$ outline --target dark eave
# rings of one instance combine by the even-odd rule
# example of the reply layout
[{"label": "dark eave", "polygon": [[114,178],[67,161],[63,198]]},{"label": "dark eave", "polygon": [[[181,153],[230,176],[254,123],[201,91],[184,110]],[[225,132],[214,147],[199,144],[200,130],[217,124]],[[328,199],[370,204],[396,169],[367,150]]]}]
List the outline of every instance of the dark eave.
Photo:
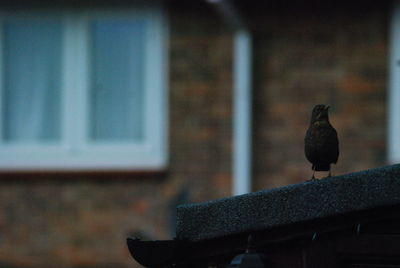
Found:
[{"label": "dark eave", "polygon": [[196,204],[181,205],[177,209],[177,239],[195,242],[267,230],[284,226],[302,223],[345,215],[349,213],[355,215],[359,212],[371,210],[378,210],[385,207],[400,205],[400,164],[397,164],[334,177],[267,190]]},{"label": "dark eave", "polygon": [[[134,238],[128,238],[127,243],[131,254],[137,262],[146,267],[207,267],[207,262],[227,263],[236,255],[245,249],[248,235],[252,234],[256,239],[255,244],[258,250],[271,253],[280,252],[282,248],[303,248],[314,241],[316,236],[318,241],[336,241],[335,238],[342,239],[357,236],[360,242],[355,247],[362,250],[362,234],[397,233],[400,220],[400,164],[397,164],[334,177],[277,188],[203,203],[183,205],[178,207],[177,232],[175,239],[162,241],[144,241]],[[351,242],[343,242],[342,247]]]}]

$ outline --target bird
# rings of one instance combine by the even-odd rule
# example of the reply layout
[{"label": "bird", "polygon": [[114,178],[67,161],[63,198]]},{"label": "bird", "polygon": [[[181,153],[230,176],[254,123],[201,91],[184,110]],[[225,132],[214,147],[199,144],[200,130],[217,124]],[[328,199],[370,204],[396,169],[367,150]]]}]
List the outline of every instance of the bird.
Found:
[{"label": "bird", "polygon": [[329,105],[319,104],[313,108],[309,128],[307,129],[304,141],[305,147],[305,155],[307,159],[312,165],[313,174],[311,180],[315,180],[315,171],[329,171],[328,177],[331,177],[331,164],[336,164],[339,156],[339,144],[337,132],[334,127],[330,123],[328,113]]}]

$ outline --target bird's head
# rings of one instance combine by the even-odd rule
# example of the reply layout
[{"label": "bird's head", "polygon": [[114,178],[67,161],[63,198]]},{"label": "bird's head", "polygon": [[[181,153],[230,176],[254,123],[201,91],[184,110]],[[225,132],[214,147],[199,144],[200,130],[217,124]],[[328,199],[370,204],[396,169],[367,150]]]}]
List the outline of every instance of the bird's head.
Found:
[{"label": "bird's head", "polygon": [[311,122],[312,123],[319,121],[329,121],[328,113],[328,109],[331,107],[328,105],[319,104],[315,106],[312,111]]}]

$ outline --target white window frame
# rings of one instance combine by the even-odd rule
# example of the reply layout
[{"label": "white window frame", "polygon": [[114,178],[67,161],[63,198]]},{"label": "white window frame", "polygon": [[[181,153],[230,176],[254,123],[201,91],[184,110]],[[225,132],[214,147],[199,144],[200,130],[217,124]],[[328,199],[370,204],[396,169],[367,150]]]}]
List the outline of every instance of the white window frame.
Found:
[{"label": "white window frame", "polygon": [[[0,29],[3,21],[8,16],[62,16],[65,26],[63,34],[62,89],[62,135],[60,143],[54,144],[15,144],[5,143],[0,139],[0,170],[22,171],[27,170],[155,170],[165,169],[167,162],[167,123],[168,115],[167,110],[167,40],[168,28],[162,6],[157,5],[149,7],[140,7],[110,8],[94,10],[90,9],[78,11],[74,10],[64,10],[60,12],[52,9],[34,10],[4,11],[0,13]],[[94,143],[90,142],[88,135],[88,100],[89,86],[88,29],[89,21],[97,18],[132,18],[144,20],[147,26],[146,37],[146,47],[144,88],[145,96],[145,141],[138,143],[123,142],[103,143],[98,142]],[[0,92],[2,92],[2,86],[3,62],[0,55]],[[2,34],[0,30],[0,44],[2,44]]]},{"label": "white window frame", "polygon": [[390,42],[389,65],[389,80],[388,103],[388,120],[387,155],[389,164],[400,163],[400,0],[395,0],[393,3],[392,15],[390,25]]}]

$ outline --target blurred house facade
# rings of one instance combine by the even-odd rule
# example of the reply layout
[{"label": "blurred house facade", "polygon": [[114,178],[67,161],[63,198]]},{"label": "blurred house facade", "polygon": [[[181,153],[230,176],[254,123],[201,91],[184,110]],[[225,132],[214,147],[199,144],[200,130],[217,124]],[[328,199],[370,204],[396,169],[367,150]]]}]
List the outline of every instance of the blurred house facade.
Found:
[{"label": "blurred house facade", "polygon": [[[139,152],[130,156],[129,143],[116,148],[93,150],[87,157],[87,165],[80,166],[81,162],[68,157],[50,167],[57,154],[44,159],[32,153],[25,162],[18,160],[23,154],[3,155],[0,189],[0,267],[138,267],[127,251],[125,240],[127,236],[140,236],[146,239],[167,239],[173,237],[175,205],[187,202],[199,202],[232,195],[233,91],[233,31],[211,4],[205,1],[165,1],[140,22],[154,23],[153,49],[159,57],[167,56],[150,70],[148,64],[126,67],[112,75],[114,68],[108,69],[110,61],[118,67],[118,61],[124,61],[124,54],[107,58],[103,52],[130,50],[121,44],[132,44],[138,52],[146,49],[128,38],[133,32],[145,40],[149,37],[138,28],[118,28],[121,24],[101,25],[93,35],[99,42],[91,55],[97,59],[93,73],[86,78],[112,87],[122,77],[142,90],[156,90],[151,100],[143,110],[132,111],[121,108],[119,119],[128,113],[145,113],[134,124],[148,126],[144,132],[124,128],[127,121],[101,126],[105,119],[100,114],[110,106],[110,95],[93,95],[96,105],[91,111],[93,118],[101,117],[90,133],[95,140],[109,137],[128,138],[107,130],[117,128],[135,138],[150,135],[159,151],[149,156],[137,146],[131,150]],[[303,139],[313,105],[328,102],[331,106],[331,121],[339,133],[341,152],[338,164],[333,167],[333,174],[343,174],[392,163],[388,153],[391,118],[397,118],[389,108],[396,83],[389,79],[394,54],[389,51],[393,35],[391,19],[396,12],[392,1],[300,1],[233,1],[247,25],[253,41],[252,88],[252,190],[256,191],[301,182],[311,177],[311,169],[303,154]],[[11,55],[21,55],[14,42],[24,46],[24,32],[18,23],[7,28],[2,20],[3,65],[2,124],[3,151],[8,152],[7,142],[25,131],[22,126],[14,126],[15,132],[7,132],[4,127],[16,123],[6,116],[20,111],[5,100],[20,98],[7,91],[24,80],[23,59],[19,66]],[[130,1],[114,3],[103,1],[66,1],[51,5],[52,10],[68,8],[73,12],[83,10],[90,15],[69,18],[74,27],[91,16],[93,10],[108,12],[116,7],[135,12],[136,4]],[[58,54],[54,44],[46,48],[54,54],[45,62],[56,66],[58,61],[69,60],[71,72],[85,81],[79,55],[54,60]],[[11,12],[37,10],[41,3],[28,8],[27,3],[12,3]],[[112,106],[130,107],[122,85],[121,93]],[[126,69],[146,72],[131,80],[129,74],[123,74]],[[107,31],[114,34],[121,30],[107,46]],[[12,156],[16,165],[10,170],[6,166]],[[80,121],[86,109],[70,121]],[[79,102],[79,91],[69,101]],[[28,167],[33,160],[39,168]],[[95,163],[89,161],[97,157],[101,160]],[[133,169],[127,159],[134,159]],[[69,150],[72,155],[81,147]],[[36,70],[41,67],[26,67]],[[80,88],[78,83],[71,88]],[[70,126],[72,132],[78,128]],[[111,15],[118,18],[118,12]]]}]

